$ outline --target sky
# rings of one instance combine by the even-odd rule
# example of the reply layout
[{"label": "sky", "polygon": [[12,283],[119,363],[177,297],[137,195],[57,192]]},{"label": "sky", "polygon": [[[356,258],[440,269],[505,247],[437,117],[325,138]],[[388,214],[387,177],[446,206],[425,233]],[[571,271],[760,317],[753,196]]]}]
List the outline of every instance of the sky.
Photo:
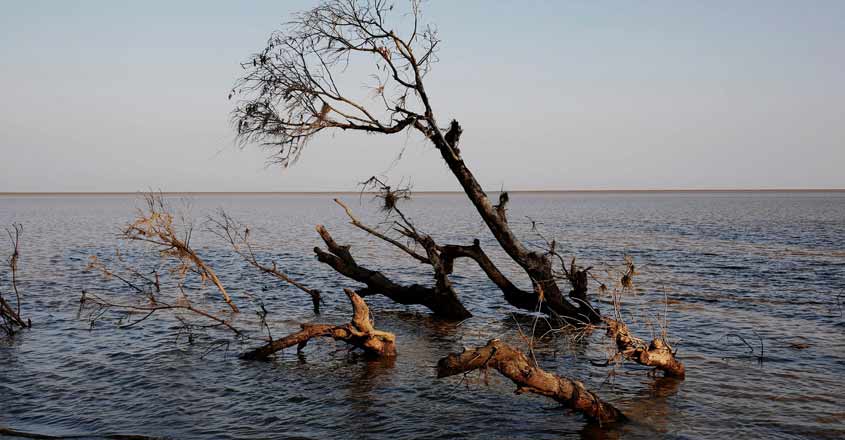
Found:
[{"label": "sky", "polygon": [[[436,25],[444,43],[426,85],[439,121],[457,118],[463,126],[462,156],[485,188],[516,190],[763,188],[845,188],[845,1],[826,1],[460,1],[430,0],[424,4],[425,20]],[[458,191],[459,187],[434,149],[416,135],[368,136],[340,132],[318,137],[305,150],[300,161],[289,169],[268,165],[265,152],[256,147],[237,148],[228,116],[234,104],[226,98],[241,70],[238,63],[262,48],[270,33],[297,12],[315,6],[316,0],[254,1],[2,1],[0,19],[0,192],[269,191],[355,191],[359,182],[373,175],[412,182],[415,190]]]}]

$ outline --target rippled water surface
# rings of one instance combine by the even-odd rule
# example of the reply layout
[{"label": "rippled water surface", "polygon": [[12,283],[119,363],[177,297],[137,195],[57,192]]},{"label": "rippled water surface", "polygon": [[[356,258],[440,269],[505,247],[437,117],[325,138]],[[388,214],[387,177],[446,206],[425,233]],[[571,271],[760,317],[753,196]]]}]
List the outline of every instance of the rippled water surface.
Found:
[{"label": "rippled water surface", "polygon": [[[292,348],[271,363],[241,362],[235,355],[254,343],[209,350],[229,335],[213,330],[201,333],[189,345],[171,316],[154,317],[128,329],[116,329],[113,322],[101,321],[92,328],[77,312],[82,289],[130,301],[134,294],[116,282],[84,271],[89,255],[111,256],[119,226],[130,220],[139,201],[133,197],[0,197],[0,224],[24,223],[20,288],[25,296],[24,315],[32,319],[33,328],[0,345],[0,426],[53,435],[133,434],[177,438],[571,438],[600,436],[631,438],[845,438],[845,294],[845,193],[603,193],[511,194],[510,223],[529,241],[540,243],[531,232],[529,217],[566,252],[598,270],[618,269],[625,254],[632,255],[640,268],[636,294],[625,296],[636,324],[658,316],[668,306],[668,331],[689,374],[681,383],[649,377],[643,368],[626,364],[609,377],[609,368],[592,364],[605,360],[608,346],[599,331],[575,344],[564,335],[538,340],[535,357],[544,368],[581,380],[631,417],[633,423],[612,429],[593,426],[542,397],[512,394],[513,385],[499,376],[436,379],[433,367],[439,357],[497,336],[519,343],[518,330],[530,331],[531,317],[507,305],[499,291],[469,262],[458,262],[454,281],[473,318],[459,325],[433,321],[424,308],[401,306],[379,296],[368,299],[378,327],[397,334],[399,356],[393,361],[373,361],[330,341],[310,344],[299,356]],[[429,271],[351,226],[329,195],[211,195],[190,197],[190,211],[197,222],[193,242],[246,311],[235,321],[248,327],[255,322],[250,296],[263,298],[274,337],[297,329],[300,322],[347,323],[351,309],[341,289],[352,284],[315,260],[312,249],[321,243],[313,225],[322,223],[364,263],[404,282],[430,282]],[[477,236],[512,278],[527,286],[527,279],[505,259],[465,198],[457,195],[419,195],[405,207],[419,226],[443,243],[469,243]],[[324,314],[315,319],[306,295],[251,270],[230,253],[223,242],[204,230],[202,219],[220,207],[249,225],[263,257],[273,257],[292,275],[325,292]],[[344,196],[356,212],[375,225],[383,219],[366,198]],[[0,290],[9,295],[9,273],[0,270]],[[608,312],[607,298],[596,297],[595,302]],[[649,326],[638,325],[642,336],[651,337]]]}]

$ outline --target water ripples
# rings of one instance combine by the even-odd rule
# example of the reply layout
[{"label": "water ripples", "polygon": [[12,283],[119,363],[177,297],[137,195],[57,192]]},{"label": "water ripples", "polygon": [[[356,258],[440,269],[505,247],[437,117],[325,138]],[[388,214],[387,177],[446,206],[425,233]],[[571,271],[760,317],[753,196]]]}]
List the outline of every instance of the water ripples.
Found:
[{"label": "water ripples", "polygon": [[[378,296],[369,300],[378,326],[397,333],[399,357],[389,361],[372,361],[329,341],[312,342],[302,355],[287,351],[272,363],[242,362],[235,356],[240,346],[211,351],[176,340],[174,321],[163,316],[121,331],[104,322],[92,328],[76,315],[81,290],[112,289],[98,276],[82,272],[89,255],[112,255],[117,227],[131,218],[137,201],[124,197],[0,198],[0,223],[25,222],[20,283],[34,327],[0,349],[0,426],[55,435],[140,434],[153,437],[226,439],[427,438],[573,438],[597,436],[635,438],[717,438],[745,436],[775,438],[842,438],[845,434],[841,384],[845,381],[845,328],[842,307],[845,278],[845,193],[699,193],[695,194],[516,194],[511,197],[512,224],[524,237],[531,237],[529,216],[568,253],[602,269],[618,268],[624,253],[634,256],[640,268],[638,292],[629,305],[661,312],[669,299],[668,329],[690,374],[682,383],[646,377],[644,369],[628,365],[609,381],[606,370],[588,362],[604,359],[607,342],[599,334],[575,345],[560,339],[541,340],[536,352],[543,367],[582,380],[633,418],[635,423],[610,430],[590,425],[541,398],[513,395],[513,385],[497,377],[436,380],[433,365],[442,355],[496,336],[512,339],[531,317],[512,309],[472,263],[459,260],[454,280],[464,302],[476,316],[459,326],[432,320],[424,308],[400,306]],[[322,223],[361,260],[403,282],[418,282],[429,278],[427,270],[349,226],[329,196],[199,196],[192,203],[196,219],[221,207],[251,226],[264,254],[273,257],[289,272],[324,292],[327,304],[319,322],[346,322],[350,311],[341,289],[351,284],[315,260],[310,249],[321,244],[312,226]],[[297,329],[300,322],[314,321],[308,296],[254,272],[227,251],[225,245],[198,226],[193,241],[240,303],[259,293],[267,306],[274,336]],[[519,269],[503,255],[467,202],[460,195],[423,195],[406,207],[419,226],[444,242],[467,243],[477,237],[506,274],[528,286]],[[357,195],[351,204],[361,218],[374,225],[385,219],[358,204]],[[249,324],[256,318],[245,314],[237,319]],[[0,287],[8,284],[8,274],[1,272]],[[729,334],[745,337],[750,349]]]}]

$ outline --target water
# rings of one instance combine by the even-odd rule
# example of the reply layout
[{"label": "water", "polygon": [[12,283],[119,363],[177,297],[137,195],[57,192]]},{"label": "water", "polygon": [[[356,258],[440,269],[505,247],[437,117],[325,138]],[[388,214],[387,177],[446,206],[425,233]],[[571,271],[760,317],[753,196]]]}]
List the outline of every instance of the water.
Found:
[{"label": "water", "polygon": [[[475,317],[459,326],[432,320],[424,308],[400,306],[380,297],[368,299],[379,328],[397,333],[399,357],[392,361],[372,361],[331,340],[310,344],[300,356],[291,349],[271,363],[242,362],[235,355],[252,344],[205,352],[227,334],[211,330],[189,345],[171,316],[162,315],[121,331],[105,320],[93,328],[76,314],[82,289],[131,301],[132,291],[84,270],[89,255],[110,256],[119,226],[130,220],[139,201],[133,197],[0,197],[0,224],[24,223],[20,287],[25,296],[24,313],[34,324],[11,343],[0,344],[0,426],[54,435],[132,434],[178,438],[543,438],[614,437],[631,438],[845,438],[845,317],[845,193],[624,193],[514,194],[509,212],[513,226],[534,244],[527,215],[567,253],[599,269],[618,268],[625,254],[633,255],[640,268],[637,295],[626,298],[641,323],[644,310],[662,314],[668,298],[668,331],[689,374],[683,383],[651,378],[643,368],[627,364],[608,380],[608,368],[589,363],[606,359],[607,342],[599,332],[576,344],[563,337],[539,340],[535,354],[542,367],[581,380],[631,417],[634,423],[611,429],[593,426],[542,397],[511,394],[515,386],[499,376],[435,379],[433,365],[445,354],[498,337],[519,343],[518,328],[529,331],[532,318],[506,305],[500,292],[468,260],[458,263],[454,280],[462,299]],[[296,330],[299,322],[348,322],[350,309],[341,288],[354,285],[315,260],[311,248],[321,244],[313,225],[323,222],[339,242],[350,244],[358,261],[405,282],[430,280],[426,269],[351,226],[329,195],[209,195],[190,198],[190,211],[198,221],[193,241],[245,311],[236,323],[248,326],[255,321],[247,293],[264,298],[274,336]],[[461,195],[421,195],[405,206],[418,225],[441,242],[468,243],[476,236],[508,274],[525,286],[526,279],[500,252],[467,201]],[[204,231],[201,218],[220,207],[249,225],[263,255],[272,255],[291,274],[325,293],[324,315],[313,318],[308,296],[253,271],[228,252],[223,242]],[[356,212],[373,224],[382,220],[366,197],[344,196]],[[8,272],[2,271],[0,289],[8,295]],[[750,350],[732,334],[744,337],[755,352]],[[650,330],[639,325],[638,332],[648,338]],[[607,311],[606,299],[597,302]]]}]

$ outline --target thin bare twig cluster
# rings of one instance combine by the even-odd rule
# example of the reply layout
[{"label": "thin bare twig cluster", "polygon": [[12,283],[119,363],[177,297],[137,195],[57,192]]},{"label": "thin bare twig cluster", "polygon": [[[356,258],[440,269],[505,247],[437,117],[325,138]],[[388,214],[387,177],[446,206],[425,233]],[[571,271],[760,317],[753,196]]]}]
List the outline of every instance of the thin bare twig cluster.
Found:
[{"label": "thin bare twig cluster", "polygon": [[322,299],[320,291],[309,287],[282,271],[274,260],[263,262],[255,252],[255,246],[251,238],[251,231],[249,226],[241,224],[221,209],[216,216],[212,216],[208,219],[211,225],[209,229],[212,233],[225,240],[230,246],[243,260],[263,273],[268,274],[285,283],[289,284],[306,293],[311,297],[314,313],[319,315]]},{"label": "thin bare twig cluster", "polygon": [[[225,329],[241,341],[246,337],[245,332],[234,325],[233,318],[240,312],[216,273],[191,245],[193,222],[185,215],[176,215],[166,202],[162,194],[150,193],[143,196],[145,208],[139,209],[134,220],[122,228],[119,238],[127,244],[145,244],[140,256],[129,260],[118,248],[110,262],[96,256],[90,256],[86,270],[98,273],[107,279],[115,279],[123,286],[130,289],[135,295],[97,293],[83,290],[80,300],[79,314],[87,318],[92,330],[98,321],[106,319],[113,320],[118,328],[132,327],[158,314],[169,313],[179,322],[177,340],[184,335],[192,343],[196,331],[215,328]],[[198,277],[201,290],[209,281],[219,292],[228,312],[215,310],[205,298],[196,298],[191,292],[196,289],[188,286],[188,277]],[[142,268],[147,260],[143,256],[148,249],[157,254],[156,264],[152,267]]]},{"label": "thin bare twig cluster", "polygon": [[[10,285],[12,292],[9,299],[6,299],[0,290],[0,333],[4,334],[8,337],[12,337],[21,329],[30,328],[32,324],[28,317],[25,321],[22,317],[21,310],[22,299],[18,286],[18,264],[20,256],[20,240],[23,233],[23,225],[18,223],[14,223],[11,228],[6,230],[12,248],[12,252],[8,260],[6,265],[9,270],[10,276]],[[13,303],[11,299],[12,295],[15,298]]]},{"label": "thin bare twig cluster", "polygon": [[[183,216],[181,228],[176,226],[176,218],[161,194],[145,194],[144,199],[147,209],[139,211],[136,219],[122,230],[121,238],[127,241],[146,244],[165,260],[150,270],[143,270],[139,261],[129,262],[118,249],[110,264],[95,256],[90,257],[86,270],[98,272],[107,279],[115,279],[136,293],[127,300],[124,294],[119,298],[83,291],[80,301],[80,315],[85,315],[92,329],[98,321],[108,318],[114,320],[118,328],[130,328],[159,313],[170,313],[179,322],[177,340],[184,336],[192,345],[197,331],[215,328],[228,329],[241,343],[252,337],[252,333],[234,323],[238,313],[222,282],[209,264],[205,262],[191,245],[192,222]],[[273,260],[268,263],[260,261],[250,237],[250,230],[222,211],[209,218],[209,230],[229,244],[235,253],[252,266],[311,295],[315,309],[315,313],[319,313],[320,292],[307,286],[284,273]],[[188,275],[197,275],[203,283],[209,279],[222,294],[222,298],[230,308],[230,314],[216,311],[205,301],[198,302],[191,298],[186,282]],[[347,342],[367,348],[380,341],[385,345],[385,353],[394,352],[392,335],[358,323],[347,332]],[[265,359],[282,348],[272,336],[266,320],[267,311],[258,298],[259,330],[266,329],[267,337],[261,339],[265,343],[255,351],[265,353],[260,358]],[[355,307],[368,310],[359,297],[349,297]],[[209,350],[224,346],[218,339]]]},{"label": "thin bare twig cluster", "polygon": [[144,195],[147,210],[140,210],[135,220],[123,229],[121,237],[126,240],[142,242],[154,246],[160,255],[171,259],[179,263],[175,270],[183,278],[190,272],[197,274],[203,283],[209,281],[218,289],[224,300],[235,314],[239,310],[214,271],[197,253],[190,245],[193,228],[192,223],[183,217],[182,228],[177,227],[176,217],[166,205],[163,197],[159,194],[150,193]]},{"label": "thin bare twig cluster", "polygon": [[[239,137],[245,143],[259,143],[272,149],[274,159],[285,167],[295,161],[306,144],[314,135],[331,128],[378,133],[398,133],[421,119],[424,105],[418,100],[422,87],[421,80],[429,71],[439,43],[435,28],[420,23],[420,1],[409,2],[412,21],[404,31],[392,28],[387,20],[395,8],[391,1],[377,0],[371,2],[347,1],[325,1],[309,11],[299,14],[280,31],[271,36],[265,49],[253,55],[241,65],[246,72],[233,88],[229,97],[238,96],[238,105],[231,115]],[[376,82],[371,87],[370,97],[377,99],[381,108],[373,109],[366,105],[365,97],[356,97],[348,93],[349,84],[342,81],[344,74],[359,57],[372,64],[376,72],[368,76]]]}]

